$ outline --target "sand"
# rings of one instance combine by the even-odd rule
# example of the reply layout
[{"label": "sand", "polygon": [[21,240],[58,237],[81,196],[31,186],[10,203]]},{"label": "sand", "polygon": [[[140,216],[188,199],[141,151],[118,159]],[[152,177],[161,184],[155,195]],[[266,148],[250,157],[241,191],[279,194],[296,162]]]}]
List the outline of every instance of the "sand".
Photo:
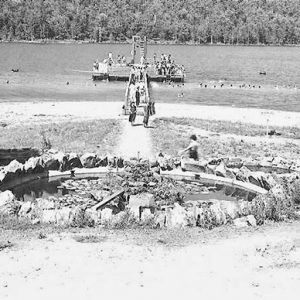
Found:
[{"label": "sand", "polygon": [[[121,113],[122,102],[11,102],[13,103],[2,102],[0,105],[0,122],[6,122],[12,124],[22,122],[41,122],[55,120],[55,121],[73,119],[81,120],[103,118],[101,119],[116,118],[122,118]],[[248,123],[258,125],[283,126],[293,126],[300,127],[300,112],[291,112],[249,108],[242,108],[219,106],[209,106],[186,104],[178,104],[156,103],[156,117],[186,117],[203,119],[208,120],[219,120]]]},{"label": "sand", "polygon": [[4,250],[0,252],[0,299],[44,299],[79,299],[188,299],[275,299],[298,299],[300,291],[300,256],[299,223],[295,223],[255,230],[241,229],[226,237],[220,235],[217,229],[197,237],[194,232],[195,243],[177,246],[165,245],[158,241],[164,240],[162,232],[157,231],[157,238],[150,243],[146,234],[141,232],[142,239],[137,238],[128,231],[121,231],[110,236],[108,232],[99,230],[94,232],[100,239],[95,243],[81,243],[74,240],[75,233],[70,233],[50,235],[43,240],[34,239],[21,242],[14,248]]}]

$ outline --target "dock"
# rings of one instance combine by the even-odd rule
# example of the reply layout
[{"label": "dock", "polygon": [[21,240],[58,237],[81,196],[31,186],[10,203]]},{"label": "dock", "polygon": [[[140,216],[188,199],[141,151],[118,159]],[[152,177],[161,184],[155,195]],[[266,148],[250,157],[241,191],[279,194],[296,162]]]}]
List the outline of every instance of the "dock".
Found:
[{"label": "dock", "polygon": [[[110,66],[107,68],[107,72],[94,72],[92,73],[92,77],[93,81],[104,81],[102,80],[111,81],[129,81],[131,66],[129,65],[113,65],[115,66]],[[149,65],[148,64],[147,72],[149,80],[149,82],[157,82],[162,83],[167,82],[184,83],[184,75],[159,75],[155,73],[153,66]]]}]

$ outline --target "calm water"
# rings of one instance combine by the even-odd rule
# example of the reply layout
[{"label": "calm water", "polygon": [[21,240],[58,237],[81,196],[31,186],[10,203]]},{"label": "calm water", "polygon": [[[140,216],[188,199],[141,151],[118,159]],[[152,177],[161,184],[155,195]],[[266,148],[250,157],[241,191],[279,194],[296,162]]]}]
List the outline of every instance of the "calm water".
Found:
[{"label": "calm water", "polygon": [[[62,192],[62,190],[58,188],[64,181],[71,178],[63,178],[59,179],[53,180],[46,179],[34,180],[28,183],[24,184],[16,185],[10,189],[14,194],[18,200],[23,201],[33,201],[37,198],[42,198],[47,199],[51,196],[60,197],[68,192],[66,191]],[[242,189],[224,185],[204,183],[204,186],[209,187],[213,187],[215,188],[208,193],[201,193],[193,195],[186,195],[186,201],[191,200],[207,200],[212,199],[232,201],[240,200],[244,200],[251,201],[256,195],[255,193],[247,191]],[[6,190],[5,186],[0,186],[0,190]]]},{"label": "calm water", "polygon": [[[154,53],[171,53],[177,62],[185,66],[187,76],[185,86],[152,83],[152,92],[154,99],[158,102],[178,102],[195,103],[211,105],[226,105],[244,107],[256,107],[285,110],[300,111],[300,47],[255,47],[205,46],[153,45],[148,47],[148,57],[152,57]],[[116,83],[99,82],[95,85],[91,79],[91,65],[96,58],[103,59],[109,51],[129,57],[130,53],[130,45],[114,45],[73,44],[59,45],[17,44],[2,44],[0,46],[0,101],[110,101],[123,101],[125,90],[125,83]],[[11,72],[11,68],[20,68],[20,73]],[[182,91],[184,96],[180,99],[178,96]],[[266,75],[260,75],[259,72],[266,72]],[[67,80],[70,84],[66,85]]]}]

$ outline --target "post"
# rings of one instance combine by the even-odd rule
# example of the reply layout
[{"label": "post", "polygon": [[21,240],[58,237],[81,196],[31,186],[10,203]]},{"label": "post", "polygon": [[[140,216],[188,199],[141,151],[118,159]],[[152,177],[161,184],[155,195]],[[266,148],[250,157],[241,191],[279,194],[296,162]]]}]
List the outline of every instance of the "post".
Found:
[{"label": "post", "polygon": [[267,119],[266,133],[267,138],[268,137],[269,129],[269,119]]}]

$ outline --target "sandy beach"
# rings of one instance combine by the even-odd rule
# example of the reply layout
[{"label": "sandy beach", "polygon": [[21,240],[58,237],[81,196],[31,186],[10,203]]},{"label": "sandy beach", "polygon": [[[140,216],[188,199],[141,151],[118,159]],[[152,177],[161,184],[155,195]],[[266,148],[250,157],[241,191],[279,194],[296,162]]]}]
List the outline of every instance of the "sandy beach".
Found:
[{"label": "sandy beach", "polygon": [[[124,119],[121,113],[122,102],[12,102],[8,103],[0,103],[0,121],[11,125],[24,122],[28,123],[74,120],[109,119]],[[300,127],[300,112],[293,112],[248,108],[242,108],[219,106],[209,106],[185,104],[156,103],[156,118],[163,117],[185,117],[209,120],[216,120],[247,123],[251,124],[289,127],[293,126]]]}]

